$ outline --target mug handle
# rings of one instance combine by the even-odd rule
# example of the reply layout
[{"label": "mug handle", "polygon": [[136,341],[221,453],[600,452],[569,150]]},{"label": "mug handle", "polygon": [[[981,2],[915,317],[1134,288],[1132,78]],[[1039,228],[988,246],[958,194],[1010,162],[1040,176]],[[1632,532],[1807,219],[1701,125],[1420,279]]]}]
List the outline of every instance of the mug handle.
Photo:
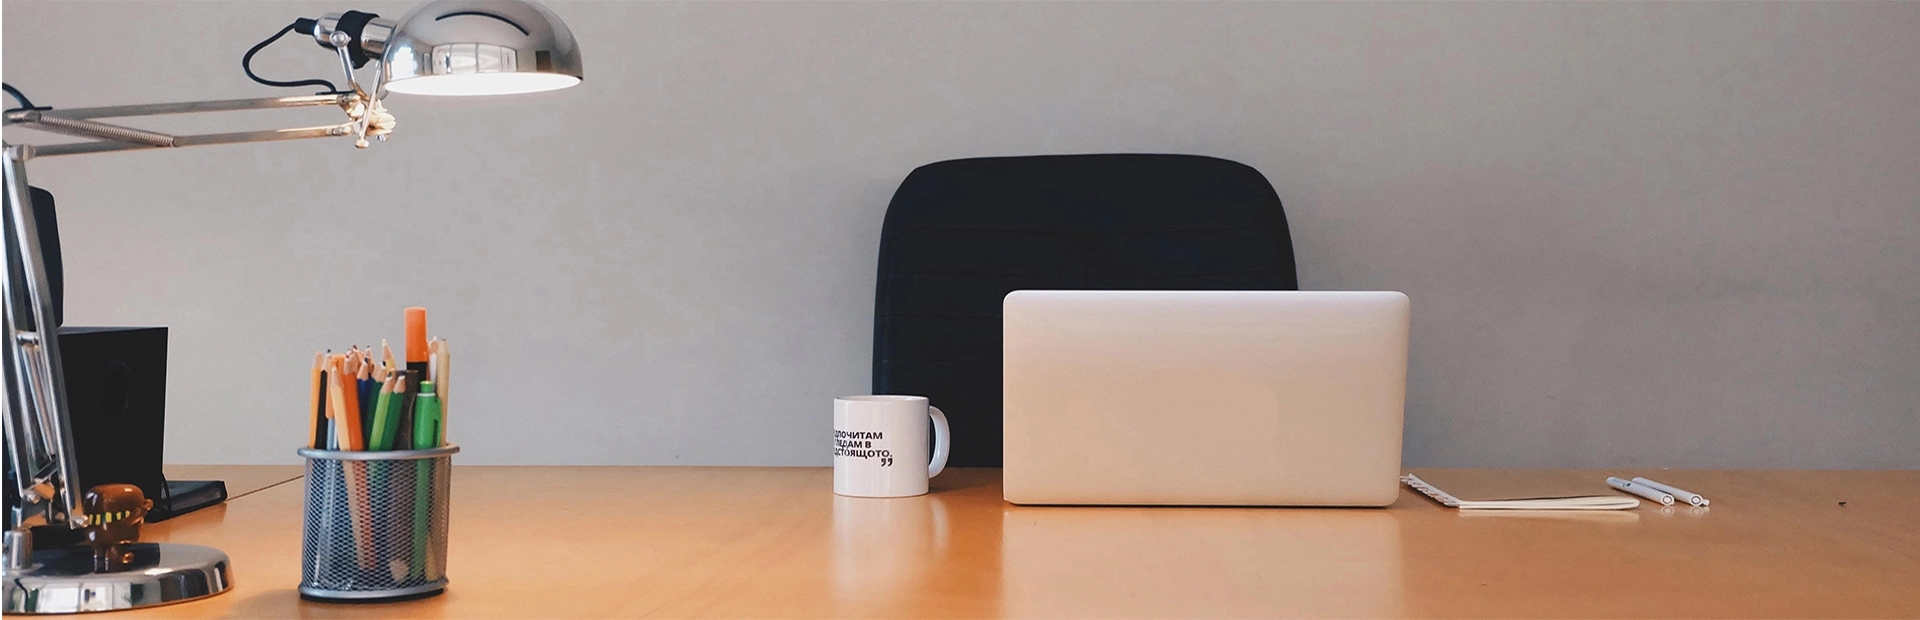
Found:
[{"label": "mug handle", "polygon": [[935,435],[934,449],[928,472],[928,478],[935,477],[944,470],[949,457],[951,440],[949,424],[944,414],[939,408],[929,405],[928,409],[934,425]]}]

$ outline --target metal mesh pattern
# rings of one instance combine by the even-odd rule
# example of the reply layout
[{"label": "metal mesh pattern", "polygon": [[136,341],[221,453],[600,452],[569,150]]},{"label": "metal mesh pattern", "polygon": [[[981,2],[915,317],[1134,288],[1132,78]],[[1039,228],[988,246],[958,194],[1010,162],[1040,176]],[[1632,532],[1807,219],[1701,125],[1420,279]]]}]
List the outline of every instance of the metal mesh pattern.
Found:
[{"label": "metal mesh pattern", "polygon": [[312,596],[362,599],[414,594],[444,588],[451,464],[450,454],[387,460],[345,460],[307,456],[301,593]]}]

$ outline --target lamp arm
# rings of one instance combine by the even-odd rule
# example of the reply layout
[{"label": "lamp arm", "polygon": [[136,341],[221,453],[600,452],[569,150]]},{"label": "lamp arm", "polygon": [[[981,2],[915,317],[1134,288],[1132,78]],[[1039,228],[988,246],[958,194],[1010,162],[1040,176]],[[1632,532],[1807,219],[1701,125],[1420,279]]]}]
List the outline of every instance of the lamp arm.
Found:
[{"label": "lamp arm", "polygon": [[4,232],[11,243],[7,258],[7,276],[0,290],[5,302],[0,314],[4,314],[4,351],[6,390],[5,422],[9,492],[18,496],[18,502],[7,516],[9,569],[29,540],[23,535],[26,527],[53,524],[75,529],[85,524],[74,483],[77,470],[65,396],[65,388],[47,278],[40,256],[40,241],[25,170],[30,148],[10,146],[5,148],[4,176],[8,216]]},{"label": "lamp arm", "polygon": [[[357,88],[354,92],[325,95],[205,101],[64,109],[37,108],[6,111],[3,124],[95,139],[90,142],[44,145],[6,144],[4,163],[7,220],[1,232],[9,242],[6,279],[0,285],[0,340],[0,364],[5,380],[4,422],[8,494],[19,499],[6,516],[6,566],[10,574],[32,558],[28,528],[42,525],[76,529],[86,524],[77,489],[76,464],[59,349],[26,173],[26,161],[38,157],[130,150],[352,136],[364,148],[366,136],[384,137],[393,128],[393,118]],[[351,120],[337,125],[288,129],[188,135],[175,135],[102,122],[93,119],[337,105]]]},{"label": "lamp arm", "polygon": [[[359,145],[364,147],[364,136],[383,137],[392,130],[393,120],[378,103],[358,91],[348,93],[288,97],[222,100],[62,109],[25,109],[5,112],[4,125],[98,139],[93,142],[32,146],[31,156],[38,157],[145,149],[277,141],[360,135]],[[318,106],[337,106],[347,113],[350,121],[338,125],[272,130],[190,135],[174,135],[95,121],[100,118],[122,118],[194,113],[273,109]]]},{"label": "lamp arm", "polygon": [[[350,104],[357,96],[352,93],[320,95],[217,100],[186,102],[37,110],[44,115],[72,119],[115,118],[139,117],[208,112],[327,106],[344,106]],[[15,124],[15,115],[20,112],[8,113],[7,124]]]},{"label": "lamp arm", "polygon": [[170,136],[170,144],[157,145],[122,141],[104,141],[51,145],[35,147],[34,156],[39,157],[133,150],[277,141],[313,138],[336,137],[354,135],[353,123],[339,125],[289,129],[177,136]]}]

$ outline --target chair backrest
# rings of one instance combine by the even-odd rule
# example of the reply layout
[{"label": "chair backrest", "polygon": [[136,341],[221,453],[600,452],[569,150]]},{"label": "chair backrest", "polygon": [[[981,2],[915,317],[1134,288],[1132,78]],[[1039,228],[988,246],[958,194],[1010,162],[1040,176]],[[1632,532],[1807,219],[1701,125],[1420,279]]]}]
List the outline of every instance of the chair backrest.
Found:
[{"label": "chair backrest", "polygon": [[1290,236],[1280,200],[1267,180],[1252,167],[1222,159],[1189,155],[1105,154],[962,159],[933,163],[914,170],[895,193],[883,224],[876,299],[873,386],[875,393],[925,395],[948,415],[953,433],[952,466],[998,467],[1002,457],[1002,300],[1010,291],[1024,289],[1167,290],[1293,290],[1298,288]]},{"label": "chair backrest", "polygon": [[[52,321],[55,327],[63,324],[64,294],[64,274],[54,199],[48,191],[35,187],[29,187],[31,200],[40,248],[40,258],[48,280],[49,290],[45,293],[49,296],[53,314]],[[11,228],[11,197],[5,192],[0,192],[0,217]],[[8,258],[7,278],[24,278],[23,265],[14,263]],[[16,240],[10,235],[0,235],[4,240],[5,257],[15,256]]]}]

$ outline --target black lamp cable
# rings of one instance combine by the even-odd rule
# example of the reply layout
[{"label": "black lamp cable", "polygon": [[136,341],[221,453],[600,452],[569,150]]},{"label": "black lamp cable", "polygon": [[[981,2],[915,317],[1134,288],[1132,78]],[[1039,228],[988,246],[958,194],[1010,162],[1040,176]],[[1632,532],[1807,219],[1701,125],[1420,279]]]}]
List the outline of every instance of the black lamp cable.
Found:
[{"label": "black lamp cable", "polygon": [[38,109],[19,90],[9,84],[0,83],[0,88],[4,88],[5,93],[9,95],[19,102],[21,107],[7,110],[8,111]]},{"label": "black lamp cable", "polygon": [[243,57],[242,66],[247,76],[254,81],[264,85],[276,87],[297,87],[308,86],[325,87],[327,91],[317,94],[341,94],[346,92],[339,89],[335,84],[328,80],[319,78],[289,81],[282,81],[266,79],[255,74],[251,69],[250,64],[252,59],[258,52],[275,42],[288,33],[294,31],[305,22],[310,25],[313,20],[301,20],[287,26],[274,35],[252,47]]}]

